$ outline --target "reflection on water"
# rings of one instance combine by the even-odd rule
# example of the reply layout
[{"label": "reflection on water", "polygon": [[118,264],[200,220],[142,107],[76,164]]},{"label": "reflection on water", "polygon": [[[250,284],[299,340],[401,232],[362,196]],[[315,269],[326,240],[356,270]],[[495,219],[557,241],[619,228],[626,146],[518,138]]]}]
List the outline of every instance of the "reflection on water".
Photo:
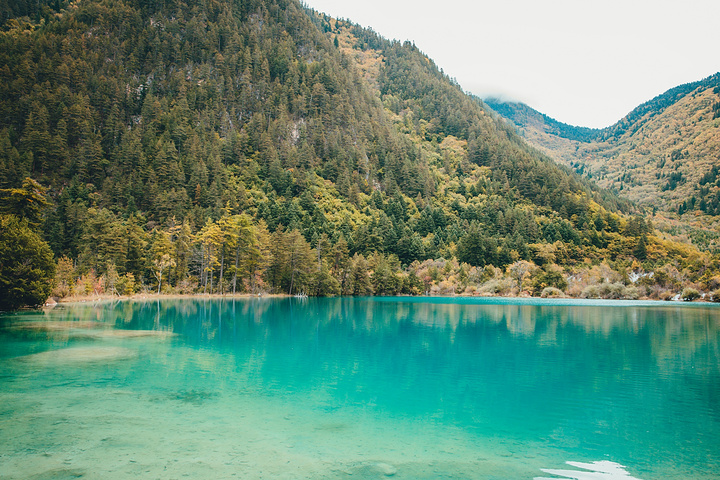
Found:
[{"label": "reflection on water", "polygon": [[[664,304],[396,298],[284,299],[255,298],[232,300],[170,300],[78,306],[0,317],[0,457],[8,461],[11,479],[41,475],[61,479],[65,470],[107,478],[127,478],[135,474],[251,478],[534,478],[539,471],[571,478],[717,478],[720,423],[720,310],[714,306]],[[571,459],[608,460],[591,464],[569,464],[589,472],[546,469]],[[618,464],[627,465],[626,475],[601,469]]]}]

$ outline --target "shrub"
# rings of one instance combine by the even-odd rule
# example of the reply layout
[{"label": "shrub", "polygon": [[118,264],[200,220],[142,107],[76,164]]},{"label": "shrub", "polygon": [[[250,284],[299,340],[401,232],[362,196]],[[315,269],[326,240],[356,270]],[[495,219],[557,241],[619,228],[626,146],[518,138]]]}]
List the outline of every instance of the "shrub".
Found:
[{"label": "shrub", "polygon": [[483,284],[478,290],[481,294],[504,295],[509,293],[513,286],[512,280],[504,278],[505,279],[496,279],[490,280]]},{"label": "shrub", "polygon": [[600,290],[598,286],[596,285],[587,285],[582,291],[580,295],[581,298],[591,299],[596,298],[600,298]]},{"label": "shrub", "polygon": [[564,292],[561,290],[557,288],[553,287],[547,287],[542,290],[540,297],[545,298],[561,298],[565,296]]},{"label": "shrub", "polygon": [[624,292],[625,286],[619,282],[613,283],[604,283],[600,285],[600,294],[602,298],[611,299],[620,299],[624,297]]},{"label": "shrub", "polygon": [[629,300],[636,300],[639,298],[640,294],[638,288],[632,285],[628,286],[624,286],[622,294],[622,298]]},{"label": "shrub", "polygon": [[717,289],[710,293],[710,300],[713,302],[720,302],[720,289]]},{"label": "shrub", "polygon": [[683,301],[692,301],[697,299],[700,298],[700,292],[697,290],[693,288],[687,287],[682,292],[681,297]]},{"label": "shrub", "polygon": [[666,301],[670,301],[674,298],[675,294],[672,290],[665,290],[660,292],[658,296],[660,300]]},{"label": "shrub", "polygon": [[134,295],[136,287],[135,278],[132,273],[127,273],[126,275],[120,276],[116,282],[115,286],[117,291],[121,295]]},{"label": "shrub", "polygon": [[177,293],[182,294],[191,294],[196,292],[198,288],[198,283],[196,277],[190,277],[179,281],[175,289]]},{"label": "shrub", "polygon": [[560,290],[564,290],[568,285],[560,269],[555,266],[547,266],[545,269],[540,271],[533,279],[532,286],[535,293],[543,291],[547,287],[553,287]]},{"label": "shrub", "polygon": [[623,299],[634,300],[639,298],[640,294],[638,288],[632,285],[626,286],[619,282],[613,283],[604,283],[600,285],[590,285],[584,288],[581,294],[581,298],[592,298],[615,299]]},{"label": "shrub", "polygon": [[448,280],[441,280],[438,285],[438,290],[439,294],[444,295],[454,295],[456,291],[456,285],[452,281]]}]

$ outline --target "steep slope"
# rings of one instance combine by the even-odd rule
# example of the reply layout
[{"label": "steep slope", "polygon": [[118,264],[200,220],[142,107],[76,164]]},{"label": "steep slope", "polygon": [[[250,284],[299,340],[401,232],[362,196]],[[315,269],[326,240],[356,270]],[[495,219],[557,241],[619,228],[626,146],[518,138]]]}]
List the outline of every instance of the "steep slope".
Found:
[{"label": "steep slope", "polygon": [[[2,37],[2,102],[0,106],[0,143],[4,149],[1,178],[10,186],[29,174],[52,187],[58,204],[53,247],[59,252],[77,254],[78,234],[66,231],[74,221],[68,213],[76,200],[127,215],[137,211],[158,223],[191,215],[199,225],[225,207],[258,209],[271,226],[298,222],[265,212],[278,196],[289,202],[323,179],[335,186],[337,198],[353,213],[359,195],[380,191],[393,196],[395,189],[424,205],[450,179],[477,182],[482,176],[507,186],[502,198],[548,207],[569,218],[568,208],[585,209],[593,199],[611,210],[629,207],[536,154],[509,130],[503,128],[412,45],[389,41],[350,24],[344,25],[345,35],[363,43],[355,51],[384,59],[372,68],[347,56],[334,42],[330,18],[316,15],[292,1],[264,2],[208,2],[201,8],[172,3],[92,1],[69,5],[34,24],[32,19],[8,21]],[[573,207],[574,194],[587,198]],[[477,170],[478,165],[492,167],[487,174]]]},{"label": "steep slope", "polygon": [[488,105],[516,125],[524,138],[560,163],[574,168],[604,187],[615,190],[622,196],[644,205],[681,213],[692,211],[714,215],[720,214],[720,191],[717,184],[717,172],[720,165],[720,73],[700,81],[674,88],[637,108],[616,124],[603,130],[582,129],[561,124],[524,105],[505,103],[489,100]]}]

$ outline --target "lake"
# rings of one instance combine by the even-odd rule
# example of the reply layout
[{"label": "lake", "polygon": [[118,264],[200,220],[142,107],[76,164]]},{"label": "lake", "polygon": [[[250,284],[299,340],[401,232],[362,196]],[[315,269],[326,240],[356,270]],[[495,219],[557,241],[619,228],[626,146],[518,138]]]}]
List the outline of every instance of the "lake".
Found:
[{"label": "lake", "polygon": [[522,479],[557,478],[594,479],[716,479],[720,477],[720,309],[716,305],[675,303],[431,298],[270,298],[204,299],[192,298],[57,306],[47,311],[0,315],[0,477],[4,479],[134,478],[271,479]]}]

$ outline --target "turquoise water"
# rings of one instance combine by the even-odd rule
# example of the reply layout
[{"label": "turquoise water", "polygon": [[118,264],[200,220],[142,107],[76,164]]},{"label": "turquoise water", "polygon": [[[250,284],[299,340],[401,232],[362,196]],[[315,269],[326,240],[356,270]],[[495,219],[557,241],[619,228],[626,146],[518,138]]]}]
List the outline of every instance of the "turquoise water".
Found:
[{"label": "turquoise water", "polygon": [[[175,300],[90,304],[0,316],[0,479],[130,478],[363,479],[531,479],[535,478],[720,479],[720,308],[706,304],[402,298],[278,299],[253,298],[229,300]],[[567,462],[604,462],[594,467]]]}]

